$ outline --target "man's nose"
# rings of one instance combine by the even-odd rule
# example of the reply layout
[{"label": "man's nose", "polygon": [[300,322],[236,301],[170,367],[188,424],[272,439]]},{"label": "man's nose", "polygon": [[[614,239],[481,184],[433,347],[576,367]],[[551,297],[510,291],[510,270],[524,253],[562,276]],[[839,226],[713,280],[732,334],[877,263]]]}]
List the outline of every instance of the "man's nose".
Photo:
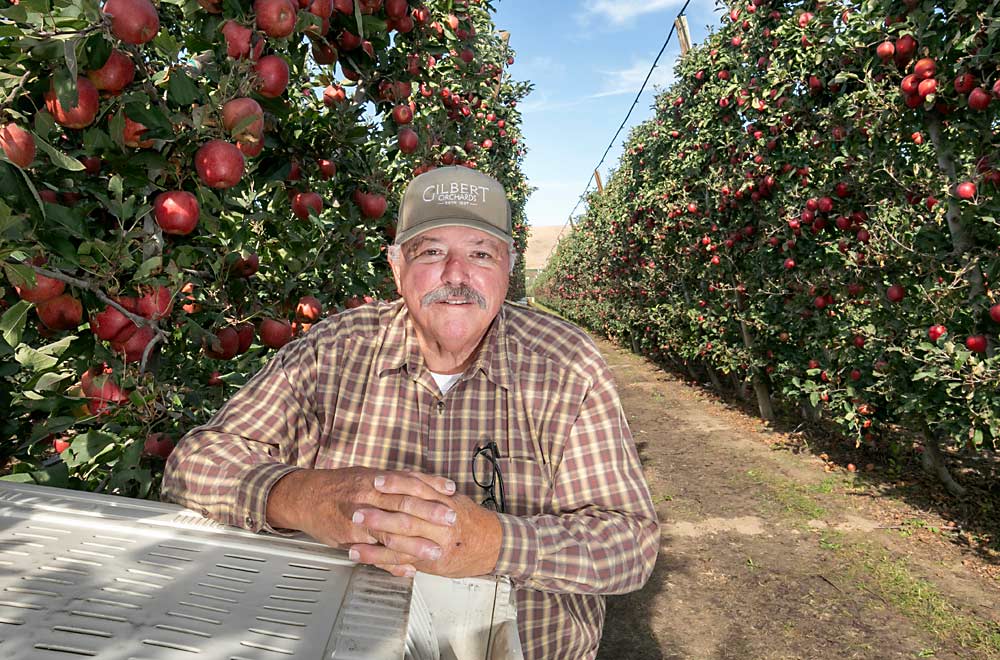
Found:
[{"label": "man's nose", "polygon": [[462,255],[450,254],[446,257],[444,268],[442,275],[442,281],[449,285],[460,285],[468,283],[469,275],[468,262]]}]

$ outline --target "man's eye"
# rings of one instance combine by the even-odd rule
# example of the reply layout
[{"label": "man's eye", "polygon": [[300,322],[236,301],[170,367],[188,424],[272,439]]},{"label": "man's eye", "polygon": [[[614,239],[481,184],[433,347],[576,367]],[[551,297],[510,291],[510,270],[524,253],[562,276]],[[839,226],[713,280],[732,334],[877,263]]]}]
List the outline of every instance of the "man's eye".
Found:
[{"label": "man's eye", "polygon": [[473,253],[473,257],[477,259],[491,259],[492,255],[490,253],[481,251]]}]

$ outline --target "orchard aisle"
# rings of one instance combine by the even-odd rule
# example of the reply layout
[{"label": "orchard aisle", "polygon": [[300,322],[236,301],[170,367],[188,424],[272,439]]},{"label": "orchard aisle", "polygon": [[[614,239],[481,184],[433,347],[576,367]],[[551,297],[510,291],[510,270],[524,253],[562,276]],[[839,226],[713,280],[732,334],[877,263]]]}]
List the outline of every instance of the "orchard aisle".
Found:
[{"label": "orchard aisle", "polygon": [[662,538],[657,566],[645,590],[610,600],[600,659],[654,659],[859,658],[1000,658],[1000,584],[972,571],[974,559],[925,531],[895,522],[919,518],[921,513],[898,501],[876,498],[864,479],[843,471],[825,472],[820,458],[770,448],[786,438],[624,350],[600,339],[599,344],[613,370],[662,524]]}]

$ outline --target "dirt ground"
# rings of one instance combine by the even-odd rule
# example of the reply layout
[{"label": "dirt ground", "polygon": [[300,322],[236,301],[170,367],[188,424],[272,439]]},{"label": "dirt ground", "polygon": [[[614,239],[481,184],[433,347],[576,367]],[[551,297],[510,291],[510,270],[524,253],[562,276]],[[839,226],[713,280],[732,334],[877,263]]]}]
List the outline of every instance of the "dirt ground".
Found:
[{"label": "dirt ground", "polygon": [[599,339],[600,346],[612,368],[661,521],[661,548],[653,575],[641,592],[608,598],[608,613],[599,659],[780,659],[1000,658],[1000,581],[996,556],[963,543],[963,531],[914,501],[887,490],[879,467],[864,465],[856,474],[819,457],[816,447],[797,452],[787,450],[796,443],[702,388],[664,372],[643,359]]}]

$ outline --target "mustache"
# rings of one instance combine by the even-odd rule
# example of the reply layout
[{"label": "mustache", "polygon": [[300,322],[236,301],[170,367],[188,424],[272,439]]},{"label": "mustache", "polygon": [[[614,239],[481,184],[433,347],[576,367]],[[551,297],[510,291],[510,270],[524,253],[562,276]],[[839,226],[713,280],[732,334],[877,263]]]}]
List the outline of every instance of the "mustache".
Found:
[{"label": "mustache", "polygon": [[450,299],[462,298],[464,302],[475,303],[482,309],[486,309],[486,301],[483,295],[467,285],[459,286],[445,286],[440,288],[425,295],[421,300],[421,307],[426,306]]}]

